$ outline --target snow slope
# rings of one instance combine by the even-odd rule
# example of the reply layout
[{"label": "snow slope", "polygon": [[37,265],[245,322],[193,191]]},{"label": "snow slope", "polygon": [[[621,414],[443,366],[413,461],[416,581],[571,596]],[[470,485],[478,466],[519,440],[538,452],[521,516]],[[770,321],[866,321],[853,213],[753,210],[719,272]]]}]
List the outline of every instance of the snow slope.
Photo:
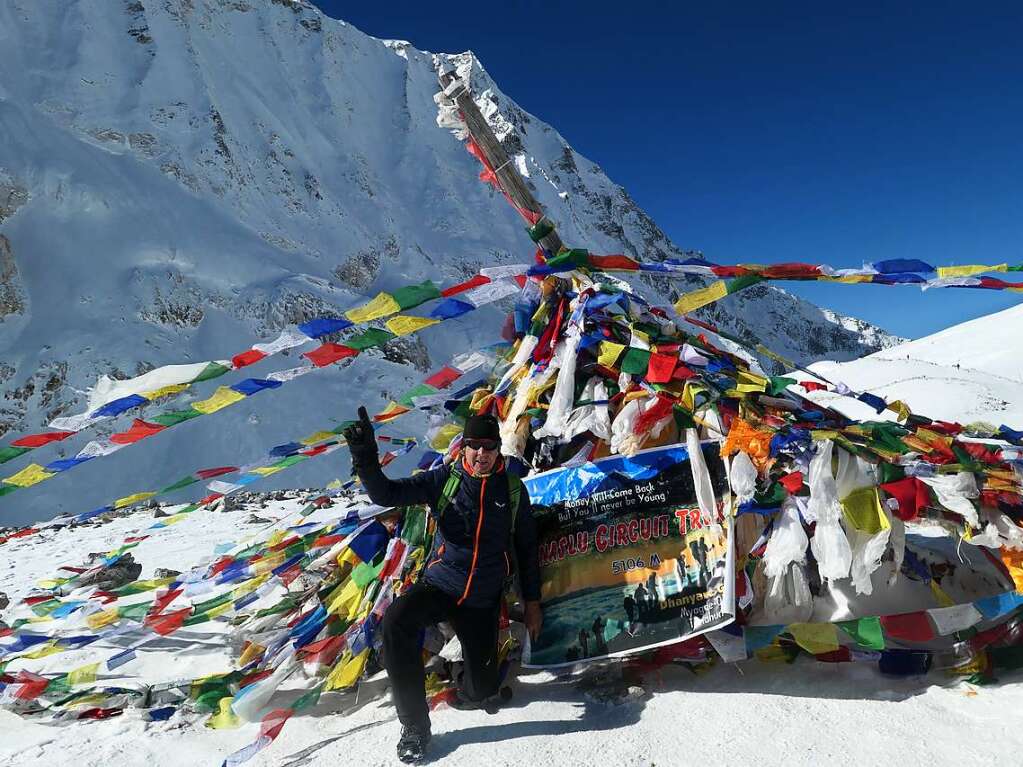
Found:
[{"label": "snow slope", "polygon": [[[523,111],[502,93],[471,55],[433,55],[399,42],[377,40],[300,2],[285,0],[9,0],[0,6],[0,434],[8,438],[40,430],[54,417],[82,411],[88,389],[101,374],[128,378],[160,365],[228,358],[294,322],[346,310],[378,292],[431,278],[450,285],[485,265],[528,261],[533,251],[519,219],[500,195],[478,180],[478,164],[436,120],[437,66],[451,61],[470,82],[479,104],[568,243],[601,253],[622,252],[650,260],[685,255],[599,166],[575,152],[555,129]],[[269,448],[350,417],[358,400],[377,408],[458,352],[497,340],[502,316],[493,308],[396,343],[344,370],[331,369],[252,399],[1,500],[0,518],[9,525],[91,510],[121,496],[161,487],[198,468],[244,464],[263,458]],[[776,289],[758,286],[723,301],[704,315],[746,338],[760,335],[771,348],[800,361],[855,358],[894,342],[880,329],[828,312]],[[162,405],[106,422],[100,428],[31,454],[38,464],[73,455],[90,439],[124,429],[133,417],[160,412]],[[304,464],[266,486],[322,485],[347,467],[327,461]],[[644,278],[643,293],[664,302],[697,284]],[[170,406],[205,397],[233,376],[195,388]],[[244,371],[255,378],[295,364],[293,356]],[[411,416],[393,428],[420,434],[426,423]],[[29,462],[24,457],[3,466],[13,473]]]},{"label": "snow slope", "polygon": [[[903,400],[913,411],[932,418],[968,423],[979,421],[1020,428],[1023,423],[1023,304],[997,313],[982,317],[850,362],[818,362],[809,368],[833,382],[843,382],[854,389],[874,393],[888,401]],[[879,417],[870,407],[852,399],[818,391],[810,396],[856,419],[893,417],[889,411]]]},{"label": "snow slope", "polygon": [[[723,763],[769,767],[847,763],[929,767],[974,764],[1011,764],[1023,746],[1023,730],[1005,725],[1023,702],[1023,686],[1015,678],[980,688],[933,673],[923,678],[893,680],[879,675],[874,664],[823,664],[801,658],[793,666],[748,661],[699,675],[671,666],[643,681],[647,696],[619,705],[599,703],[577,690],[572,680],[538,672],[519,676],[511,705],[494,715],[443,708],[433,714],[432,765],[623,765],[634,767]],[[163,722],[145,722],[138,711],[129,710],[115,720],[49,726],[0,711],[0,762],[21,767],[106,767],[171,767],[219,764],[225,756],[255,739],[257,724],[234,730],[211,730],[182,712]],[[131,535],[154,533],[132,552],[144,565],[142,577],[150,577],[157,566],[183,569],[212,554],[216,543],[236,542],[257,529],[262,537],[292,521],[303,501],[294,499],[251,510],[278,525],[249,524],[250,513],[199,512],[162,531],[147,531],[153,517],[141,512],[100,526],[44,532],[41,538],[12,541],[3,547],[0,588],[14,599],[25,595],[36,579],[52,574],[60,564],[79,564],[85,552],[109,550]],[[357,701],[353,695],[325,693],[317,706],[290,719],[279,738],[249,763],[255,767],[333,767],[337,765],[393,765],[398,728],[387,700]],[[229,654],[218,637],[225,629],[220,619],[139,649],[138,660],[123,668],[152,682],[191,677],[225,667]],[[112,653],[93,648],[37,660],[37,669],[71,667]],[[317,511],[313,521],[343,515],[343,506]]]}]

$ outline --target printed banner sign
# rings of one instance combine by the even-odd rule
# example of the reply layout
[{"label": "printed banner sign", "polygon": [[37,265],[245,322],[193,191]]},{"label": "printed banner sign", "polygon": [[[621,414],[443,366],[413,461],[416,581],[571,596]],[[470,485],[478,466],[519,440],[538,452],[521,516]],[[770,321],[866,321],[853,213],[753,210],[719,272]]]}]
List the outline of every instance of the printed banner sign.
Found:
[{"label": "printed banner sign", "polygon": [[[716,524],[703,525],[686,446],[676,445],[644,451],[630,458],[614,456],[583,465],[553,470],[525,479],[537,521],[542,584],[543,630],[538,640],[527,647],[523,665],[534,668],[562,665],[589,659],[620,656],[679,641],[727,625],[734,620],[734,556],[727,521],[722,519],[720,502]],[[716,496],[721,499],[728,487],[718,444],[706,444],[703,451]]]}]

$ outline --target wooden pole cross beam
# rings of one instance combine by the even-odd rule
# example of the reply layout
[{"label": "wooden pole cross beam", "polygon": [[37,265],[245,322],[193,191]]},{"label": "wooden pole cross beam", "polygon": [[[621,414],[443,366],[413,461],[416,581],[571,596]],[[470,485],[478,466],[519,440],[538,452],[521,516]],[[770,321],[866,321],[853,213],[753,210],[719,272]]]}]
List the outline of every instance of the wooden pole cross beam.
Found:
[{"label": "wooden pole cross beam", "polygon": [[[453,71],[442,71],[439,75],[439,80],[446,96],[457,104],[470,135],[482,152],[493,169],[501,186],[517,207],[541,216],[545,215],[541,206],[532,194],[474,101],[466,84],[457,78]],[[564,247],[556,231],[552,230],[539,240],[539,244],[553,255],[558,254]]]}]

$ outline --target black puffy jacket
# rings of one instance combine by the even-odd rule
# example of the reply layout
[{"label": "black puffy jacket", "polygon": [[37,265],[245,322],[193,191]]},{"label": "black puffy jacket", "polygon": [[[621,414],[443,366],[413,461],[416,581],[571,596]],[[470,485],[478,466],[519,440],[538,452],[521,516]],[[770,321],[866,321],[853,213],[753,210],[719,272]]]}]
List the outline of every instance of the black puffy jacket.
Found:
[{"label": "black puffy jacket", "polygon": [[540,600],[540,582],[536,528],[527,491],[521,488],[513,541],[511,536],[512,519],[508,479],[503,468],[485,477],[475,477],[462,465],[456,469],[446,466],[397,480],[387,479],[376,461],[370,461],[368,466],[359,466],[359,476],[371,500],[380,506],[428,505],[433,516],[452,470],[460,471],[462,475],[457,491],[437,521],[437,530],[424,575],[426,580],[468,607],[491,607],[500,599],[506,578],[512,571],[511,546],[516,553],[522,598],[527,601]]}]

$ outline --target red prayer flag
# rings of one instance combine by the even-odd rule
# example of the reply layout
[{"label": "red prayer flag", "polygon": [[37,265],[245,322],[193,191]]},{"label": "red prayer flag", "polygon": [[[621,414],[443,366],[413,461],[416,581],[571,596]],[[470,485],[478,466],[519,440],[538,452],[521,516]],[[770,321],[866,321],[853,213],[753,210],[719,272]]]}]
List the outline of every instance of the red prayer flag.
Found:
[{"label": "red prayer flag", "polygon": [[255,363],[266,357],[266,353],[256,349],[251,349],[236,355],[232,359],[232,364],[235,370]]},{"label": "red prayer flag", "polygon": [[137,442],[163,430],[168,427],[159,424],[146,422],[140,419],[135,419],[129,430],[111,435],[110,441],[119,444],[129,444]]},{"label": "red prayer flag", "polygon": [[309,644],[299,651],[302,661],[306,663],[315,662],[325,665],[332,665],[345,643],[345,638],[343,634],[339,634]]},{"label": "red prayer flag", "polygon": [[435,388],[440,389],[446,388],[452,383],[464,374],[459,370],[445,365],[443,368],[424,380],[424,383]]},{"label": "red prayer flag", "polygon": [[15,684],[21,685],[20,689],[15,693],[15,698],[21,700],[33,700],[44,693],[50,682],[49,679],[40,675],[23,670],[19,671],[15,679]]},{"label": "red prayer flag", "polygon": [[750,270],[744,267],[738,266],[712,266],[711,270],[716,276],[726,278],[744,276],[750,273]]},{"label": "red prayer flag", "polygon": [[77,432],[70,431],[58,431],[27,435],[11,442],[10,445],[14,447],[35,448],[54,442],[63,440]]},{"label": "red prayer flag", "polygon": [[319,347],[303,354],[306,357],[317,367],[323,367],[345,358],[357,356],[359,352],[357,350],[347,346],[331,343],[324,343]]},{"label": "red prayer flag", "polygon": [[915,477],[907,477],[900,480],[880,485],[881,489],[898,501],[898,509],[892,512],[902,521],[909,521],[917,518],[921,509],[925,508],[928,504],[930,499],[927,485]]},{"label": "red prayer flag", "polygon": [[184,592],[182,588],[169,590],[161,595],[157,595],[149,612],[149,617],[155,617],[161,613],[178,596]]},{"label": "red prayer flag", "polygon": [[654,403],[641,413],[636,422],[633,432],[638,435],[646,432],[656,423],[671,414],[673,407],[673,400],[663,396],[658,395]]},{"label": "red prayer flag", "polygon": [[682,364],[676,366],[673,372],[672,379],[675,380],[687,380],[696,377],[697,373],[690,368]]},{"label": "red prayer flag", "polygon": [[669,354],[655,353],[651,354],[648,363],[647,379],[649,383],[668,383],[671,379],[678,360],[677,356]]},{"label": "red prayer flag", "polygon": [[815,659],[821,662],[834,663],[851,662],[852,658],[850,648],[842,646],[837,650],[824,653],[815,654]]},{"label": "red prayer flag", "polygon": [[924,642],[929,641],[935,637],[934,629],[925,611],[885,616],[880,616],[880,622],[886,635],[892,638],[912,642]]},{"label": "red prayer flag", "polygon": [[639,270],[639,264],[633,259],[621,254],[605,255],[597,255],[589,254],[589,260],[592,266],[597,269],[602,269]]},{"label": "red prayer flag", "polygon": [[803,473],[796,471],[782,477],[778,482],[788,491],[790,495],[796,494],[803,485]]},{"label": "red prayer flag", "polygon": [[162,636],[169,635],[181,627],[192,611],[192,607],[186,607],[179,610],[164,614],[157,617],[147,617],[145,622],[153,631]]},{"label": "red prayer flag", "polygon": [[195,476],[200,479],[209,479],[233,472],[238,471],[238,467],[228,466],[198,470],[195,474]]},{"label": "red prayer flag", "polygon": [[86,719],[91,719],[100,720],[117,716],[123,713],[123,709],[119,708],[108,708],[106,709],[97,707],[84,710],[75,717],[79,720]]},{"label": "red prayer flag", "polygon": [[268,738],[271,740],[275,739],[287,721],[294,712],[290,709],[275,709],[265,716],[261,723],[260,734],[260,738]]},{"label": "red prayer flag", "polygon": [[822,276],[818,266],[805,263],[792,262],[772,265],[760,273],[765,277],[777,279],[815,279]]},{"label": "red prayer flag", "polygon": [[827,386],[825,384],[809,381],[800,381],[799,384],[801,386],[808,392],[820,390],[827,390]]},{"label": "red prayer flag", "polygon": [[447,288],[441,291],[442,297],[449,297],[469,290],[491,282],[490,278],[480,274],[477,274],[469,280]]}]

